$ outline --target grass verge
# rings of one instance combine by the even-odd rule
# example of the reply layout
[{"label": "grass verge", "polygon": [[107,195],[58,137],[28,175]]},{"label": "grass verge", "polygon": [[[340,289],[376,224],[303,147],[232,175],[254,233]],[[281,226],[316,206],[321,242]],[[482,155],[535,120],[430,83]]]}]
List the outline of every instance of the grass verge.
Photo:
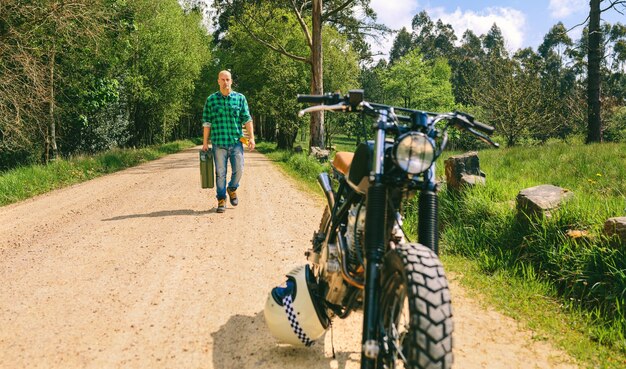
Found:
[{"label": "grass verge", "polygon": [[317,177],[319,173],[329,170],[330,166],[329,163],[320,164],[317,160],[313,159],[304,153],[299,154],[287,151],[280,150],[276,150],[276,143],[261,142],[256,146],[256,150],[262,153],[268,158],[274,162],[290,176],[297,180],[301,185],[309,191],[316,194],[321,195],[322,193],[317,182]]},{"label": "grass verge", "polygon": [[604,328],[595,324],[586,312],[579,309],[569,307],[563,303],[556,290],[548,282],[519,277],[516,273],[505,270],[501,270],[489,275],[483,272],[478,262],[457,255],[443,254],[442,260],[447,272],[460,276],[460,284],[469,292],[480,296],[483,303],[522,323],[523,326],[532,331],[534,340],[546,342],[561,349],[577,360],[581,368],[616,369],[626,367],[626,356],[620,351],[599,342],[594,337],[593,331]]},{"label": "grass verge", "polygon": [[93,156],[82,156],[66,159],[59,159],[47,165],[35,165],[13,169],[0,174],[0,206],[11,204],[52,190],[78,183],[111,173],[171,154],[194,146],[198,144],[188,140],[183,141],[177,141],[161,145],[137,149],[118,149],[109,151]]}]

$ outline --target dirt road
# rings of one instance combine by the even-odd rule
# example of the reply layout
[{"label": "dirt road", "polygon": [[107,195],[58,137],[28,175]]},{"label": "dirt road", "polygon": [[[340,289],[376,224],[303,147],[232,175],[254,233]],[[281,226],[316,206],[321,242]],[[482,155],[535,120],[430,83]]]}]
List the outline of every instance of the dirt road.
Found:
[{"label": "dirt road", "polygon": [[[320,368],[359,368],[360,314],[355,314],[345,321],[336,321],[333,331],[308,350],[279,346],[267,332],[262,312],[269,289],[283,281],[284,274],[304,261],[303,253],[317,224],[324,203],[298,189],[261,154],[246,152],[246,170],[239,193],[241,203],[235,208],[229,206],[224,214],[216,214],[214,193],[200,189],[197,150],[194,149],[0,209],[0,368]],[[514,321],[482,308],[452,281],[452,290],[455,321],[455,368],[571,368],[563,354],[540,342],[533,341],[531,332],[519,331]],[[337,356],[333,361],[332,342]]]}]

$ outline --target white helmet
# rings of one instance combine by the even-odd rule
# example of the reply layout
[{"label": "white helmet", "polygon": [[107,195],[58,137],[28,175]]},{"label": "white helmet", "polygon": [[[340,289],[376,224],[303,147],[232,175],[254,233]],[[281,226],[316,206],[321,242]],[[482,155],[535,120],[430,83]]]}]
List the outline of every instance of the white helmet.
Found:
[{"label": "white helmet", "polygon": [[303,265],[295,268],[287,274],[286,285],[273,288],[267,299],[264,310],[264,316],[270,331],[274,337],[283,342],[298,346],[311,346],[315,340],[322,336],[329,325],[330,321],[319,299],[314,292],[318,289],[308,265]]}]

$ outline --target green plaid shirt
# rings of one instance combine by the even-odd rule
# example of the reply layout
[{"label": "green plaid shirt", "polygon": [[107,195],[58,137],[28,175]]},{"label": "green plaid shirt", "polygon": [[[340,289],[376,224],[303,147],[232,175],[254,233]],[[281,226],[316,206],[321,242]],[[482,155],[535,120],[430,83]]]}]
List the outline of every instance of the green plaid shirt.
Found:
[{"label": "green plaid shirt", "polygon": [[203,126],[210,126],[210,138],[213,145],[220,146],[229,146],[237,143],[243,135],[243,125],[252,119],[249,110],[247,101],[244,95],[233,91],[227,96],[222,95],[220,90],[207,98],[204,106],[203,115]]}]

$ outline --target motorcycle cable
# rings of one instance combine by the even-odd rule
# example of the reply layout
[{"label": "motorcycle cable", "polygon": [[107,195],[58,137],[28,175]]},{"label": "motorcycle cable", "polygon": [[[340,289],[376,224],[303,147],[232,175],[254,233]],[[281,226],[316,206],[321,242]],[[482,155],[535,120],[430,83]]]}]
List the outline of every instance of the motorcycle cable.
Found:
[{"label": "motorcycle cable", "polygon": [[[394,221],[398,226],[402,232],[405,238],[408,243],[412,243],[412,242],[404,229],[404,227],[400,223],[397,217],[394,217]],[[389,197],[387,200],[388,201],[388,205],[394,214],[398,212],[398,211],[394,206],[392,201]]]},{"label": "motorcycle cable", "polygon": [[[356,215],[354,229],[352,230],[355,238],[355,242],[356,242],[358,223],[361,212],[361,210],[363,206],[364,200],[362,199],[359,203]],[[364,264],[364,260],[363,258],[361,245],[355,245],[355,250],[354,250],[357,258],[357,262],[361,264]],[[359,237],[359,244],[363,241],[363,237]]]},{"label": "motorcycle cable", "polygon": [[334,347],[334,336],[333,331],[334,333],[333,327],[332,320],[330,323],[331,338],[331,342],[332,358],[335,359],[336,359],[336,357]]},{"label": "motorcycle cable", "polygon": [[353,306],[357,296],[359,290],[355,288],[354,288],[349,291],[351,291],[347,301],[345,305],[346,306],[345,311],[340,314],[336,314],[340,319],[344,319],[348,317],[353,310]]}]

